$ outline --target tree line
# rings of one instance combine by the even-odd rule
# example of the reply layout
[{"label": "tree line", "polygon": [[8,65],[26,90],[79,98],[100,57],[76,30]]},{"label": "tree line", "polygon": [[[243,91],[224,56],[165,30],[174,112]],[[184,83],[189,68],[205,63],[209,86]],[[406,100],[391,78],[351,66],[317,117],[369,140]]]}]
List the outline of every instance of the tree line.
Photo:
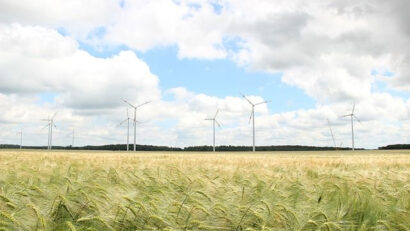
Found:
[{"label": "tree line", "polygon": [[[305,146],[301,145],[278,145],[276,146],[272,145],[270,146],[257,146],[256,149],[258,151],[315,151],[338,150],[348,150],[351,148],[343,147],[339,148],[329,147]],[[176,147],[161,146],[149,145],[136,145],[136,151],[176,151],[199,152],[208,152],[212,151],[212,146],[202,145],[204,146],[191,146],[182,148]],[[123,151],[127,150],[127,144],[110,144],[108,145],[90,145],[78,147],[66,146],[53,146],[53,150],[98,150],[119,151]],[[223,145],[221,146],[216,146],[216,151],[222,152],[225,151],[251,151],[253,146],[235,146],[229,145],[225,146]],[[0,149],[17,149],[21,146],[10,144],[0,144]],[[23,146],[22,149],[47,149],[47,146]],[[130,150],[133,150],[133,146],[130,144]]]},{"label": "tree line", "polygon": [[394,145],[389,145],[377,148],[380,150],[390,150],[405,149],[410,149],[410,144],[392,144]]}]

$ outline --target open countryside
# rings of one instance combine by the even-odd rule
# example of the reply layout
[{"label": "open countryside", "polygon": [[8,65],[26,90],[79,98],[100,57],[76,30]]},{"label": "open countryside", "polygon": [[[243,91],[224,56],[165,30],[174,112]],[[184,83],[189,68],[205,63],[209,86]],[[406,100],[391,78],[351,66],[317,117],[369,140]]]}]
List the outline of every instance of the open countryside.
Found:
[{"label": "open countryside", "polygon": [[410,0],[108,0],[0,0],[0,231],[343,231],[410,231]]}]

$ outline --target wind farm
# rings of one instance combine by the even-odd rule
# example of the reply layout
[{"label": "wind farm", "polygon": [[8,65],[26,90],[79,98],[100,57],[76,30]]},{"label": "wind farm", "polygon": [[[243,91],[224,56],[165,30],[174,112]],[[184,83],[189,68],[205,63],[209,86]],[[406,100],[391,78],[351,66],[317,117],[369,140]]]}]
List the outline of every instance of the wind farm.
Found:
[{"label": "wind farm", "polygon": [[[145,101],[135,104],[121,98],[126,117],[120,116],[116,126],[127,132],[120,140],[126,141],[125,145],[116,145],[97,147],[74,145],[74,130],[71,124],[71,144],[65,147],[57,146],[53,143],[56,113],[44,119],[48,132],[47,151],[23,147],[23,129],[16,133],[21,138],[18,150],[0,148],[0,170],[5,173],[0,176],[0,182],[6,182],[12,186],[5,189],[0,187],[0,228],[6,229],[78,230],[93,228],[100,230],[159,230],[163,229],[184,230],[298,230],[354,230],[379,229],[405,230],[410,223],[407,213],[408,193],[406,188],[410,175],[410,152],[406,150],[364,150],[355,146],[355,121],[362,123],[356,115],[355,102],[350,113],[339,117],[326,118],[326,125],[321,125],[319,129],[327,129],[325,140],[331,140],[332,145],[319,147],[312,146],[286,145],[256,146],[256,135],[266,134],[259,122],[263,117],[258,117],[263,110],[255,110],[271,102],[263,99],[255,100],[255,96],[247,96],[241,93],[240,103],[247,109],[243,116],[235,118],[229,116],[229,108],[217,105],[215,114],[197,119],[212,122],[212,146],[187,147],[145,146],[140,144],[148,134],[137,132],[138,118],[146,113],[144,105],[151,104],[155,109],[156,101]],[[232,119],[249,122],[244,126],[252,130],[246,137],[252,140],[252,146],[216,145],[224,139],[224,133],[234,127],[222,128],[220,120],[232,125]],[[351,138],[352,146],[348,148],[338,144],[343,130],[345,137]],[[133,126],[133,149],[130,153],[130,125]],[[17,170],[21,182],[13,181]],[[346,126],[344,118],[350,118],[350,126]],[[26,188],[27,194],[18,193],[21,188]],[[81,142],[81,136],[77,133],[76,142]],[[385,173],[389,171],[395,171],[395,176]],[[34,181],[28,186],[24,185],[25,181]],[[134,110],[133,115],[129,116],[129,109]],[[25,197],[31,198],[28,206]],[[394,196],[386,191],[395,191]],[[249,105],[251,110],[248,118]],[[269,117],[266,111],[264,117]]]},{"label": "wind farm", "polygon": [[[246,136],[252,140],[252,146],[244,147],[216,145],[224,139],[224,129],[219,120],[233,119],[228,117],[229,111],[226,107],[216,109],[215,113],[202,119],[212,123],[212,145],[210,149],[199,147],[180,148],[148,146],[137,144],[147,136],[137,130],[137,108],[140,116],[146,113],[143,106],[148,104],[155,105],[156,101],[147,101],[137,104],[121,99],[126,105],[121,108],[127,115],[115,125],[126,131],[126,145],[108,147],[104,150],[124,150],[115,152],[103,151],[86,146],[74,146],[74,129],[71,130],[71,145],[65,147],[55,146],[53,142],[56,113],[44,119],[48,133],[47,151],[28,149],[23,146],[23,129],[16,133],[21,137],[18,150],[6,149],[0,150],[0,168],[5,174],[0,175],[0,181],[14,185],[6,190],[0,187],[0,228],[12,229],[79,230],[93,228],[101,230],[160,230],[165,228],[179,230],[240,230],[252,228],[259,230],[313,230],[318,229],[357,230],[377,227],[381,229],[405,230],[410,223],[406,206],[409,199],[406,187],[410,174],[410,152],[405,150],[359,150],[355,144],[354,121],[361,122],[356,115],[356,103],[349,114],[326,120],[327,124],[320,127],[327,130],[325,138],[333,143],[329,147],[291,146],[256,146],[256,135],[264,132],[260,128],[257,108],[270,102],[262,99],[255,102],[254,97],[241,94],[241,101],[247,108],[251,107],[249,119],[244,116],[237,121],[246,120],[251,132]],[[24,183],[29,177],[37,179],[27,188],[28,194],[19,194],[18,190],[27,186],[11,180],[16,170]],[[342,128],[350,135],[352,146],[348,148],[337,145]],[[130,147],[130,124],[134,132],[132,153]],[[350,126],[346,127],[344,118],[350,118]],[[32,202],[27,206],[25,199],[28,195]],[[398,197],[385,192],[393,189]],[[386,171],[394,171],[396,175],[385,175]],[[54,179],[43,183],[40,179]],[[63,192],[57,188],[65,184]],[[133,115],[129,116],[129,109],[134,110]],[[77,132],[77,143],[81,141]],[[375,189],[368,190],[371,184]]]}]

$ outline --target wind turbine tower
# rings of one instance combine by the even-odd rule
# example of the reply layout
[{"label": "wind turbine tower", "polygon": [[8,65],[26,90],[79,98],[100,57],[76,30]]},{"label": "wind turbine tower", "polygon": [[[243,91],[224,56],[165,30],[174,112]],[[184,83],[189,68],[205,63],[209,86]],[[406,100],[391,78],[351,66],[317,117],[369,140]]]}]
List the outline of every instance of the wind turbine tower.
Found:
[{"label": "wind turbine tower", "polygon": [[213,122],[213,152],[215,152],[215,124],[217,124],[220,128],[221,126],[217,120],[216,119],[217,115],[219,111],[219,109],[218,109],[215,114],[213,118],[208,118],[204,120],[212,120]]},{"label": "wind turbine tower", "polygon": [[129,151],[129,130],[130,120],[131,118],[129,117],[128,108],[127,109],[127,119],[126,119],[119,124],[121,125],[125,122],[127,122],[127,151]]},{"label": "wind turbine tower", "polygon": [[331,125],[329,119],[327,119],[328,124],[329,128],[332,138],[335,149],[337,149],[337,147],[334,136]]},{"label": "wind turbine tower", "polygon": [[53,113],[55,114],[50,118],[49,116],[47,119],[43,119],[43,120],[48,122],[46,126],[44,127],[48,127],[49,130],[48,135],[48,145],[47,149],[50,150],[52,149],[52,141],[53,127],[57,128],[56,127],[56,126],[54,122],[54,119],[57,113]]},{"label": "wind turbine tower", "polygon": [[354,112],[355,108],[355,104],[353,104],[353,106],[351,114],[344,115],[343,117],[350,117],[351,122],[351,126],[352,140],[352,151],[356,150],[355,149],[354,138],[354,119],[356,119],[360,124],[360,120],[355,116]]},{"label": "wind turbine tower", "polygon": [[22,149],[22,144],[23,136],[23,132],[21,128],[19,133],[18,131],[17,134],[20,135],[20,149]]},{"label": "wind turbine tower", "polygon": [[253,152],[255,152],[255,119],[254,110],[255,106],[257,106],[263,104],[271,102],[269,101],[265,101],[257,103],[256,104],[250,101],[245,95],[241,94],[248,102],[251,106],[252,107],[251,114],[249,119],[249,123],[252,119],[252,123],[253,131],[252,129],[253,139]]},{"label": "wind turbine tower", "polygon": [[74,139],[75,135],[75,132],[73,128],[72,133],[72,142],[71,147],[74,147],[74,143],[75,137]]},{"label": "wind turbine tower", "polygon": [[123,101],[127,104],[133,108],[134,108],[134,116],[133,120],[134,130],[134,143],[133,150],[136,151],[136,122],[137,124],[136,115],[136,110],[140,107],[149,103],[151,102],[149,101],[148,101],[137,106],[135,106],[127,101],[128,100],[122,99],[122,101]]}]

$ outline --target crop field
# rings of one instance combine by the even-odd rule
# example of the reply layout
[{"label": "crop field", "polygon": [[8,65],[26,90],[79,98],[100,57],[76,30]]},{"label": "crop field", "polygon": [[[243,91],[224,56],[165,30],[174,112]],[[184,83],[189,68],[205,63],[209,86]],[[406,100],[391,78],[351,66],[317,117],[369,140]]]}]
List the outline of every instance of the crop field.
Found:
[{"label": "crop field", "polygon": [[0,152],[0,230],[282,230],[410,230],[410,151],[395,151],[317,152],[225,153],[199,153],[145,152],[139,153],[109,152],[28,151],[4,150]]}]

